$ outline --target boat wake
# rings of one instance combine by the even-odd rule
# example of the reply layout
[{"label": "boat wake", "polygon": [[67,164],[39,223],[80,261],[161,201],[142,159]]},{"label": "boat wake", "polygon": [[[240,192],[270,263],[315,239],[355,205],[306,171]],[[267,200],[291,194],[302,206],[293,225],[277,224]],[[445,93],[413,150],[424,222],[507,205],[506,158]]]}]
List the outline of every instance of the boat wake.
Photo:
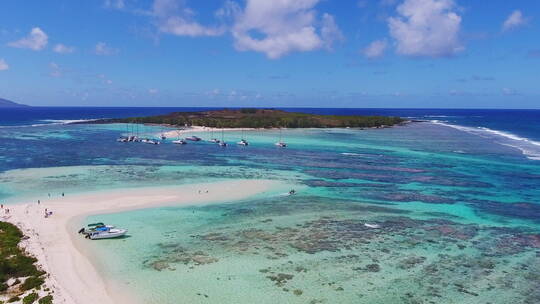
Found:
[{"label": "boat wake", "polygon": [[445,126],[486,138],[493,139],[496,143],[518,149],[528,158],[534,160],[540,160],[540,142],[525,138],[509,132],[491,129],[484,127],[470,127],[451,124],[437,120],[432,120],[431,123]]},{"label": "boat wake", "polygon": [[31,127],[41,127],[55,125],[66,125],[70,124],[77,123],[91,122],[100,119],[90,119],[68,120],[62,120],[47,119],[43,120],[39,120],[40,123],[25,125],[6,125],[0,126],[0,128]]}]

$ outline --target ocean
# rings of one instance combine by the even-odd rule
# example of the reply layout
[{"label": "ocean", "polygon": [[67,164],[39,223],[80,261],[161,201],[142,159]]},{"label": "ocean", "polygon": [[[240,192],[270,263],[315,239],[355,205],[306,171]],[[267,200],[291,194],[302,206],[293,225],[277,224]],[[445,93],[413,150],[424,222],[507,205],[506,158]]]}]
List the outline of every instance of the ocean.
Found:
[{"label": "ocean", "polygon": [[[92,216],[85,221],[102,221],[130,229],[130,238],[89,243],[93,262],[104,277],[139,297],[143,303],[264,303],[540,303],[540,146],[540,110],[358,109],[289,109],[285,110],[322,114],[392,115],[421,121],[394,128],[360,130],[352,129],[308,129],[284,130],[282,136],[289,146],[283,150],[273,146],[280,134],[275,130],[257,130],[246,132],[226,132],[225,139],[232,143],[244,136],[251,142],[249,147],[232,146],[223,149],[209,143],[189,144],[181,147],[170,144],[171,138],[160,146],[118,143],[115,139],[133,127],[122,124],[96,125],[66,123],[90,119],[163,114],[174,111],[192,111],[196,108],[30,108],[0,110],[0,201],[9,204],[38,198],[47,193],[76,193],[111,189],[183,184],[241,178],[286,180],[303,187],[295,196],[265,195],[245,201],[195,207],[168,207]],[[154,126],[139,126],[139,133],[154,137],[166,129]],[[205,139],[211,134],[193,133]],[[365,222],[380,227],[370,229]]]}]

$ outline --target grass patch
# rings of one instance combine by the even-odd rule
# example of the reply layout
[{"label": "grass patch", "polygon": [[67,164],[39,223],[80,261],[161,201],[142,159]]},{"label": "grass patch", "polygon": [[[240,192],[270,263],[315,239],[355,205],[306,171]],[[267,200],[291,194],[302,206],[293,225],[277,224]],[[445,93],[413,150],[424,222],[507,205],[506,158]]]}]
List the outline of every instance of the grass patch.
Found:
[{"label": "grass patch", "polygon": [[15,225],[5,222],[0,222],[0,293],[4,292],[7,288],[7,281],[12,278],[28,277],[21,286],[23,290],[28,290],[39,287],[45,282],[41,277],[45,272],[39,270],[35,265],[37,259],[26,254],[18,245],[23,237],[23,233]]},{"label": "grass patch", "polygon": [[48,295],[44,297],[40,299],[39,299],[38,303],[41,304],[52,304],[53,302],[52,303],[53,298],[52,295]]},{"label": "grass patch", "polygon": [[23,304],[31,304],[35,302],[39,297],[37,293],[34,292],[29,294],[23,298]]}]

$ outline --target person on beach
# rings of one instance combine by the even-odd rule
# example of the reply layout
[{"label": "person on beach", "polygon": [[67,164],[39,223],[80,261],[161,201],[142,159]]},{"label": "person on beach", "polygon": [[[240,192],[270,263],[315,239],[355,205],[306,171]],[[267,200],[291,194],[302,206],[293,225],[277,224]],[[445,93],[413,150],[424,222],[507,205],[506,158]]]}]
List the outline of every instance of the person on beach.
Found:
[{"label": "person on beach", "polygon": [[40,200],[37,201],[38,205],[40,205]]},{"label": "person on beach", "polygon": [[62,197],[64,197],[64,192],[62,192]]},{"label": "person on beach", "polygon": [[0,204],[0,209],[3,209],[4,205],[2,204]]}]

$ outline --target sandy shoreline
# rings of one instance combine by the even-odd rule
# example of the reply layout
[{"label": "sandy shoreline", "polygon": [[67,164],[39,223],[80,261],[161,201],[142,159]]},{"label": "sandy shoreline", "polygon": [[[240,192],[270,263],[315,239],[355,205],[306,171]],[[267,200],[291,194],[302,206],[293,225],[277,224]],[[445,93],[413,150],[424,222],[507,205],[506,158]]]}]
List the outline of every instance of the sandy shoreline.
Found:
[{"label": "sandy shoreline", "polygon": [[[40,266],[49,274],[46,283],[54,292],[54,303],[93,304],[136,303],[136,299],[131,299],[128,293],[107,284],[89,258],[85,255],[84,242],[76,231],[86,216],[161,206],[182,206],[217,203],[239,200],[270,191],[285,191],[290,185],[270,180],[232,180],[205,184],[114,190],[104,192],[81,194],[44,200],[40,204],[32,203],[9,205],[11,216],[2,219],[17,225],[29,239],[25,240],[23,245],[30,253],[38,258]],[[45,208],[54,213],[49,219],[44,217]]]},{"label": "sandy shoreline", "polygon": [[[200,126],[192,126],[187,128],[175,130],[171,130],[161,133],[168,138],[172,138],[179,137],[183,135],[194,133],[207,132],[216,132],[215,137],[221,137],[221,132],[236,131],[244,131],[267,130],[272,130],[270,129],[266,129],[244,128],[216,128]],[[172,127],[171,125],[167,127]]]}]

